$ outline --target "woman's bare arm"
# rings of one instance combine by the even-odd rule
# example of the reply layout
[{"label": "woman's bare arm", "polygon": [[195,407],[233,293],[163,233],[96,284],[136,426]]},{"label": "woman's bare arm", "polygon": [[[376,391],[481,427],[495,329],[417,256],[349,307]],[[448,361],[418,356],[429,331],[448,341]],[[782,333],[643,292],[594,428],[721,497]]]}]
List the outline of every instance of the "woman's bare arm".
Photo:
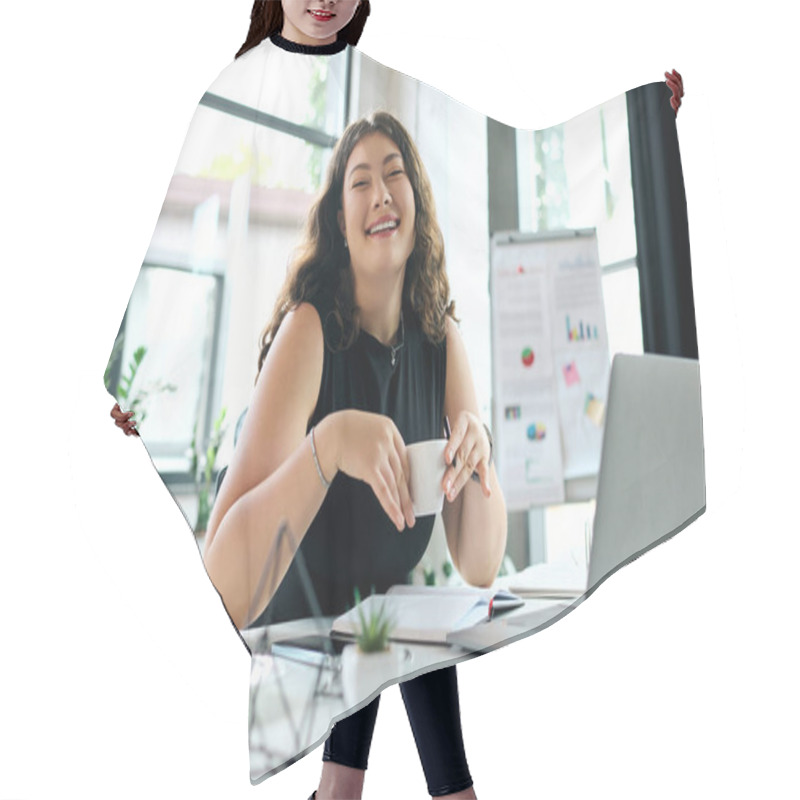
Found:
[{"label": "woman's bare arm", "polygon": [[[463,486],[452,501],[446,499],[443,511],[443,518],[448,546],[453,561],[461,576],[472,585],[489,586],[495,579],[505,552],[507,533],[507,519],[505,503],[493,463],[484,472],[485,484],[491,494],[487,497],[481,484],[466,476]],[[481,437],[486,435],[480,424],[475,390],[464,343],[453,320],[448,318],[446,387],[445,392],[445,412],[452,424],[459,419],[468,420],[474,436],[476,428]],[[449,469],[445,479],[452,473]]]},{"label": "woman's bare arm", "polygon": [[[302,304],[284,319],[259,376],[236,450],[210,517],[204,548],[204,560],[209,576],[222,597],[228,611],[237,627],[243,627],[262,611],[270,599],[266,586],[262,597],[253,598],[279,528],[285,520],[296,543],[301,541],[324,499],[326,491],[317,473],[306,428],[317,401],[323,365],[323,336],[318,314],[311,304]],[[323,473],[330,482],[336,473],[335,459],[334,422],[329,416],[315,428],[315,444]],[[271,568],[275,570],[274,590],[289,568],[292,553],[283,547],[278,560]]]}]

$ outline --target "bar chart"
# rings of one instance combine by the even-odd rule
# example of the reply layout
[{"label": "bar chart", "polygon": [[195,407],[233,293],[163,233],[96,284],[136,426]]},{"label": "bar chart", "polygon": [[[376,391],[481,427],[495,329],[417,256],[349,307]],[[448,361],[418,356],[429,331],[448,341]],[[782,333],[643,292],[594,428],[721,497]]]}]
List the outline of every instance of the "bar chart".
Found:
[{"label": "bar chart", "polygon": [[566,315],[567,342],[592,341],[599,341],[598,326],[587,322],[581,319],[573,325],[570,316]]}]

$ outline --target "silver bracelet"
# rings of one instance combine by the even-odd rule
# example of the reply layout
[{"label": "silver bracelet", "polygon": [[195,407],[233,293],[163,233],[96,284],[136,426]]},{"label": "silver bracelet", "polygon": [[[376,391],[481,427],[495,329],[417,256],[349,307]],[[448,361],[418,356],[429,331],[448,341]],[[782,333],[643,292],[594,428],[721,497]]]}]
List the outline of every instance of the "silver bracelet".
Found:
[{"label": "silver bracelet", "polygon": [[326,490],[330,488],[331,484],[324,476],[318,459],[315,443],[314,432],[314,426],[312,426],[310,433],[310,439],[313,458],[318,475],[323,485]]}]

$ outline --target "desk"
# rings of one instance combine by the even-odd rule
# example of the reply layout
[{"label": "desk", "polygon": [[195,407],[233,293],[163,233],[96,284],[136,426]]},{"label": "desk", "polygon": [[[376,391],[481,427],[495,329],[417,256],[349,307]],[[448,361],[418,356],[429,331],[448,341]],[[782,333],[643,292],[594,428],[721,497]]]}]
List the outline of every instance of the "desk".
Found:
[{"label": "desk", "polygon": [[[330,631],[333,618],[299,620],[243,631],[242,635],[252,651],[249,724],[251,781],[259,781],[291,764],[321,744],[327,737],[333,723],[369,703],[383,688],[431,670],[452,665],[528,635],[553,623],[581,601],[579,597],[575,601],[532,599],[526,600],[523,606],[501,615],[492,621],[452,634],[450,645],[395,643],[396,658],[393,663],[380,664],[367,675],[358,674],[353,681],[352,667],[346,663],[337,670],[308,665],[270,655],[269,644],[294,637]],[[345,700],[345,681],[349,698]],[[373,656],[359,656],[367,660]]]}]

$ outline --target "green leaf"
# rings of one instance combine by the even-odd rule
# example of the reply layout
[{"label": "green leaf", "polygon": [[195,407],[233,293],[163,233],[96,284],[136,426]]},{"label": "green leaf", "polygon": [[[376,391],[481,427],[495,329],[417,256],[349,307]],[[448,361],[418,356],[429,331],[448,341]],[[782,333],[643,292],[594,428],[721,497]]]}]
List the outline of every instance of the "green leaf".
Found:
[{"label": "green leaf", "polygon": [[356,599],[359,622],[359,628],[356,632],[356,639],[359,647],[364,653],[386,650],[391,632],[395,622],[386,615],[386,599],[381,603],[380,607],[373,608],[367,616],[364,612],[359,591],[356,586],[353,593]]}]

